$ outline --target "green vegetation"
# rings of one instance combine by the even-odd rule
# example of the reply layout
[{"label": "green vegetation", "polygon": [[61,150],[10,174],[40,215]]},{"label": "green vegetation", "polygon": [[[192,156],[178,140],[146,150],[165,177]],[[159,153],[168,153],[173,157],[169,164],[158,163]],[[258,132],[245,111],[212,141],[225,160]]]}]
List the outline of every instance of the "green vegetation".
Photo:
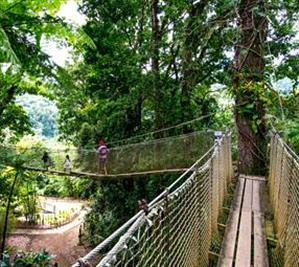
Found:
[{"label": "green vegetation", "polygon": [[[205,129],[232,129],[237,125],[238,151],[241,161],[240,170],[246,173],[265,173],[267,160],[266,143],[272,126],[283,133],[291,146],[299,153],[299,86],[298,22],[299,6],[297,0],[201,1],[82,0],[78,8],[86,18],[86,24],[77,28],[56,15],[65,0],[42,1],[38,0],[0,0],[0,141],[6,147],[0,146],[0,229],[4,239],[18,216],[24,216],[28,222],[34,223],[37,212],[36,200],[38,195],[85,198],[95,201],[86,219],[86,240],[94,246],[137,211],[137,200],[142,198],[151,199],[177,176],[152,177],[135,181],[129,179],[122,182],[99,182],[87,179],[63,177],[35,173],[24,170],[24,164],[34,158],[39,165],[43,151],[64,147],[66,141],[70,147],[91,149],[95,147],[101,135],[108,142],[121,140],[143,134],[141,138],[131,139],[121,142],[123,144],[183,134]],[[58,66],[43,50],[43,44],[50,40],[71,47],[74,62],[63,67]],[[287,91],[276,90],[274,85],[288,77],[291,82]],[[62,166],[62,160],[56,155],[51,155],[58,166]],[[61,143],[56,143],[47,139],[58,137]],[[151,133],[170,126],[169,130]],[[41,135],[44,139],[33,137],[34,133]]]},{"label": "green vegetation", "polygon": [[4,253],[3,257],[3,261],[0,262],[0,266],[3,267],[8,267],[29,266],[41,266],[39,267],[53,266],[52,262],[53,258],[53,257],[49,255],[47,251],[44,250],[44,251],[36,253],[32,252],[27,252],[17,253],[13,261],[14,262],[11,262],[9,253]]},{"label": "green vegetation", "polygon": [[130,179],[122,182],[113,182],[109,181],[98,183],[96,193],[94,196],[94,203],[91,208],[92,208],[91,212],[86,216],[87,230],[86,235],[93,246],[104,240],[110,233],[118,228],[127,219],[131,217],[138,212],[138,206],[137,201],[145,197],[150,200],[155,198],[158,194],[162,192],[164,188],[177,178],[176,174],[171,176],[166,176],[162,177],[150,176],[146,179],[142,179],[135,181]]},{"label": "green vegetation", "polygon": [[33,132],[38,135],[50,138],[57,136],[58,132],[57,131],[57,123],[56,121],[58,113],[57,108],[53,102],[46,98],[41,96],[25,94],[17,98],[17,103],[22,106],[27,113],[29,117]]},{"label": "green vegetation", "polygon": [[0,17],[1,21],[0,28],[0,41],[1,45],[0,56],[1,67],[0,78],[1,89],[0,97],[1,101],[0,108],[0,118],[1,130],[8,129],[14,134],[18,136],[30,131],[30,123],[28,117],[20,106],[16,102],[16,96],[28,93],[46,95],[48,90],[57,78],[55,72],[58,68],[50,60],[49,56],[44,53],[41,48],[41,37],[60,36],[66,34],[64,23],[59,19],[54,17],[55,13],[59,10],[60,3],[65,2],[59,0],[44,2],[32,0],[20,1],[13,1],[3,0],[0,5]]}]

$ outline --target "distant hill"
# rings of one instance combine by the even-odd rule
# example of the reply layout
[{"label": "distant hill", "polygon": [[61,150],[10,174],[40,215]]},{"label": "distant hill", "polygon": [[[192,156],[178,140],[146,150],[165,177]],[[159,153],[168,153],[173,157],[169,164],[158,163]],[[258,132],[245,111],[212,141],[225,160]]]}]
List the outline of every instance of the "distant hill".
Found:
[{"label": "distant hill", "polygon": [[33,131],[38,135],[50,138],[51,137],[55,137],[58,133],[58,129],[56,120],[58,114],[58,110],[54,102],[44,97],[36,95],[26,94],[18,97],[16,102],[23,107],[28,114],[32,125]]}]

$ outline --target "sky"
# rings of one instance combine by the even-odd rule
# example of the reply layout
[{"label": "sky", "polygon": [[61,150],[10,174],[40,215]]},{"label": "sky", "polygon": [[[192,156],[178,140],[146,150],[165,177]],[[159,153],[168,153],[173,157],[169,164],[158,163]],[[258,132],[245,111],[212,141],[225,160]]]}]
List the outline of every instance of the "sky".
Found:
[{"label": "sky", "polygon": [[[42,43],[43,51],[52,57],[52,60],[58,65],[63,67],[67,61],[71,61],[71,53],[70,55],[71,49],[68,47],[63,47],[59,46],[57,42],[53,41],[43,40]],[[77,9],[78,9],[78,4],[73,0],[69,0],[67,3],[61,6],[60,10],[57,14],[57,16],[64,18],[69,22],[76,26],[80,26],[84,24],[86,20],[85,16],[79,13]]]},{"label": "sky", "polygon": [[79,13],[77,9],[78,9],[78,4],[73,0],[69,0],[67,3],[61,6],[60,10],[57,15],[60,17],[66,18],[68,20],[75,23],[79,26],[84,24],[86,21],[86,20],[85,16]]}]

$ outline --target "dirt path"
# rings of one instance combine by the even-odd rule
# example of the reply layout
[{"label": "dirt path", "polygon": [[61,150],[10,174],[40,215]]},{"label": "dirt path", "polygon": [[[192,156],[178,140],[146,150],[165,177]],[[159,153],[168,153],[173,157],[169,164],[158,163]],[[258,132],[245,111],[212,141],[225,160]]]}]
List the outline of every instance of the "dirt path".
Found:
[{"label": "dirt path", "polygon": [[20,235],[16,234],[11,236],[8,241],[9,245],[14,247],[17,249],[21,249],[29,251],[39,251],[45,249],[52,255],[56,255],[55,259],[59,264],[59,266],[65,267],[69,266],[76,261],[78,257],[86,254],[89,250],[82,246],[78,246],[78,237],[79,229],[80,225],[77,225],[72,228],[62,233],[55,234],[31,235]]},{"label": "dirt path", "polygon": [[[61,227],[49,229],[16,229],[10,236],[8,240],[8,245],[15,248],[15,250],[38,251],[45,249],[52,255],[56,255],[55,260],[61,267],[70,267],[80,256],[84,256],[90,249],[78,246],[79,240],[78,235],[80,226],[83,222],[88,209],[80,210],[80,214],[71,222]],[[82,201],[53,198],[43,198],[43,202],[50,206],[55,206],[56,211],[71,209],[80,209],[82,205],[87,203]]]}]

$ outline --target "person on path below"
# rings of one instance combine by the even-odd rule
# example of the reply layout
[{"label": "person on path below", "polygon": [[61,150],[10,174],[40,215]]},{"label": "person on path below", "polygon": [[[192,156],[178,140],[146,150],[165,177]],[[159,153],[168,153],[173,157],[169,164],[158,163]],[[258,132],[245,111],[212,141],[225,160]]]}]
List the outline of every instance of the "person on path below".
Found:
[{"label": "person on path below", "polygon": [[103,139],[101,138],[99,142],[98,153],[98,173],[103,170],[104,170],[104,174],[107,175],[107,166],[106,168],[107,154],[108,150],[106,145]]},{"label": "person on path below", "polygon": [[71,172],[72,166],[71,161],[69,155],[66,155],[66,158],[64,162],[64,171],[67,172]]}]

